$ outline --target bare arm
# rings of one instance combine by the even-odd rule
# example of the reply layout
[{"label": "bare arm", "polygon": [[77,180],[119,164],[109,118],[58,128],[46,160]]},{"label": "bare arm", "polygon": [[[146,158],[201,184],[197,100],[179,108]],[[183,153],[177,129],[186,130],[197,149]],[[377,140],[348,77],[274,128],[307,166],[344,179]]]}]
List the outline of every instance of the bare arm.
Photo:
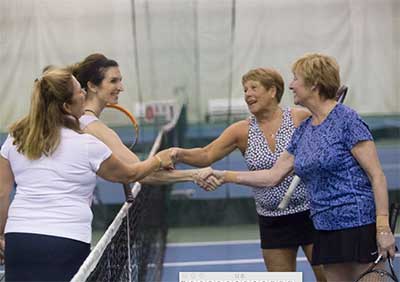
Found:
[{"label": "bare arm", "polygon": [[[119,137],[112,129],[108,128],[105,124],[100,121],[96,121],[89,124],[84,130],[85,132],[94,136],[100,140],[108,146],[113,153],[113,155],[119,159],[126,164],[134,164],[140,162],[140,160],[136,155],[124,145]],[[139,181],[142,183],[151,184],[165,184],[179,182],[194,181],[194,176],[195,170],[173,171],[165,171],[160,171],[154,172]]]},{"label": "bare arm", "polygon": [[372,141],[364,141],[356,144],[351,151],[351,152],[360,165],[366,173],[371,183],[373,190],[375,199],[376,209],[376,215],[388,215],[388,199],[387,186],[386,179],[382,170],[379,160],[375,145]]},{"label": "bare arm", "polygon": [[148,176],[142,179],[140,182],[144,184],[166,184],[180,182],[194,181],[195,180],[195,176],[198,171],[197,169],[190,169],[186,170],[171,170],[173,171],[163,170],[155,172]]},{"label": "bare arm", "polygon": [[96,121],[91,123],[85,128],[84,127],[84,132],[90,134],[94,136],[108,146],[115,156],[123,162],[127,163],[127,164],[131,163],[132,164],[140,161],[138,157],[130,150],[124,145],[119,137],[115,132],[100,121]]},{"label": "bare arm", "polygon": [[10,194],[13,188],[14,182],[14,177],[8,160],[0,156],[0,235],[4,235],[4,230],[7,218],[8,210],[10,202]]},{"label": "bare arm", "polygon": [[166,169],[170,169],[173,165],[172,161],[170,157],[170,150],[165,150],[158,153],[154,156],[143,161],[132,164],[127,164],[118,159],[115,155],[111,154],[111,156],[107,159],[102,162],[97,172],[98,175],[103,178],[110,181],[115,182],[125,183],[126,184],[135,182],[140,180],[153,172],[162,168]]},{"label": "bare arm", "polygon": [[5,246],[4,235],[4,231],[7,219],[10,202],[10,194],[12,190],[14,183],[14,177],[8,160],[0,156],[0,264],[4,264],[4,252]]},{"label": "bare arm", "polygon": [[243,152],[244,152],[246,145],[246,141],[248,129],[248,121],[240,121],[230,126],[216,139],[208,145],[204,147],[200,148],[186,149],[179,148],[175,148],[175,155],[176,161],[199,167],[203,167],[208,166],[217,161],[221,159],[233,151],[238,148]]},{"label": "bare arm", "polygon": [[258,187],[262,188],[275,186],[283,180],[285,176],[289,174],[293,170],[294,156],[285,151],[279,158],[275,164],[271,169],[252,171],[218,171],[214,170],[214,172],[224,183],[229,182],[250,186],[254,187]]},{"label": "bare arm", "polygon": [[391,257],[393,257],[395,253],[395,240],[393,235],[390,230],[388,218],[389,213],[388,204],[387,182],[380,164],[374,141],[363,141],[356,144],[351,150],[352,154],[366,173],[371,183],[374,195],[376,210],[376,214],[377,218],[376,222],[377,228],[377,240],[379,253],[386,257],[388,252]]}]

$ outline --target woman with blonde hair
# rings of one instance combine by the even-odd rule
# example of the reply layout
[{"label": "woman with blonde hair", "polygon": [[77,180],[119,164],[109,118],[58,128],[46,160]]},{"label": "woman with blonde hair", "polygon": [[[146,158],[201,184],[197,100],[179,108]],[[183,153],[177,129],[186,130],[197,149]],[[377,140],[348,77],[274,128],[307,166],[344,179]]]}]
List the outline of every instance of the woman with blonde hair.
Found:
[{"label": "woman with blonde hair", "polygon": [[[107,146],[89,134],[83,134],[80,128],[79,119],[84,112],[85,92],[69,71],[53,68],[42,75],[34,84],[29,113],[10,127],[10,133],[0,150],[0,252],[5,254],[5,258],[6,281],[69,281],[80,266],[90,251],[92,214],[90,208],[97,175],[111,181],[126,183],[137,181],[158,169],[173,167],[168,151],[163,151],[148,160],[131,164],[125,164],[115,157]],[[10,205],[9,196],[16,183],[16,194]]]},{"label": "woman with blonde hair", "polygon": [[307,108],[312,114],[295,131],[287,149],[281,155],[272,169],[249,172],[217,171],[212,172],[221,178],[222,182],[231,182],[260,187],[275,186],[294,170],[304,182],[310,196],[311,218],[317,231],[313,251],[313,263],[323,265],[328,281],[354,281],[380,255],[384,258],[395,255],[395,240],[388,223],[388,197],[386,180],[381,167],[374,142],[368,127],[356,112],[347,106],[337,103],[335,99],[340,83],[339,67],[334,57],[313,53],[304,55],[294,63],[292,69],[294,77],[289,87],[294,94],[294,102]]}]

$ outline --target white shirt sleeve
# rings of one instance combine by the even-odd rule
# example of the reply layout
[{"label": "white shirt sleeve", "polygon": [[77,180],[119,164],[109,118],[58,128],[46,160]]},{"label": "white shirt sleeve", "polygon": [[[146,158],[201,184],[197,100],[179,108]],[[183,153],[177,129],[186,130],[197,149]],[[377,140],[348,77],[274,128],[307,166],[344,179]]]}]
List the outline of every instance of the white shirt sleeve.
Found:
[{"label": "white shirt sleeve", "polygon": [[88,157],[89,163],[93,171],[96,173],[103,161],[107,159],[111,156],[112,152],[105,144],[96,138],[90,135],[88,135],[88,140],[87,144],[88,148]]},{"label": "white shirt sleeve", "polygon": [[2,157],[8,160],[9,158],[9,153],[10,149],[13,145],[13,139],[9,134],[7,138],[1,147],[1,149],[0,153]]}]

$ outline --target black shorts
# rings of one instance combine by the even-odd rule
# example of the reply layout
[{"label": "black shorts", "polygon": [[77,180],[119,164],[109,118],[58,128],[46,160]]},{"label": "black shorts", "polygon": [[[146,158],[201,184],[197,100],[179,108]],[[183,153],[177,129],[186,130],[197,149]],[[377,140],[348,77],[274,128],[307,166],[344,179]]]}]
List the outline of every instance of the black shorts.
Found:
[{"label": "black shorts", "polygon": [[90,252],[90,244],[71,239],[39,234],[21,233],[5,233],[6,246],[5,251],[5,275],[6,281],[70,281]]},{"label": "black shorts", "polygon": [[314,243],[312,259],[312,265],[321,264],[342,263],[349,262],[368,263],[374,261],[378,256],[376,237],[376,228],[375,223],[358,227],[331,231],[325,231],[317,230]]},{"label": "black shorts", "polygon": [[313,243],[315,229],[309,216],[309,210],[306,211],[283,216],[270,217],[258,215],[259,221],[259,226],[261,242],[261,249],[275,249],[295,247],[311,244]]}]

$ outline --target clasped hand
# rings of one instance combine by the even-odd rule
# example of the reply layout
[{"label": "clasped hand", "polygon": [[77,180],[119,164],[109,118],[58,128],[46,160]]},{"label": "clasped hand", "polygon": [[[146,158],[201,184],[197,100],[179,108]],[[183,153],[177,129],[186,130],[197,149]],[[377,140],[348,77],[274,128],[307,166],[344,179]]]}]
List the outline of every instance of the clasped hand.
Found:
[{"label": "clasped hand", "polygon": [[224,184],[224,180],[223,173],[220,171],[213,170],[210,166],[206,168],[198,169],[194,176],[194,183],[201,187],[202,188],[206,191],[213,191],[223,184]]},{"label": "clasped hand", "polygon": [[[214,170],[210,167],[205,167],[207,168],[202,168],[197,170],[193,176],[193,180],[195,184],[196,184],[202,188],[207,191],[213,191],[215,190],[224,183],[223,171]],[[178,163],[182,161],[180,153],[180,148],[173,147],[169,149],[171,159],[173,163]]]}]

